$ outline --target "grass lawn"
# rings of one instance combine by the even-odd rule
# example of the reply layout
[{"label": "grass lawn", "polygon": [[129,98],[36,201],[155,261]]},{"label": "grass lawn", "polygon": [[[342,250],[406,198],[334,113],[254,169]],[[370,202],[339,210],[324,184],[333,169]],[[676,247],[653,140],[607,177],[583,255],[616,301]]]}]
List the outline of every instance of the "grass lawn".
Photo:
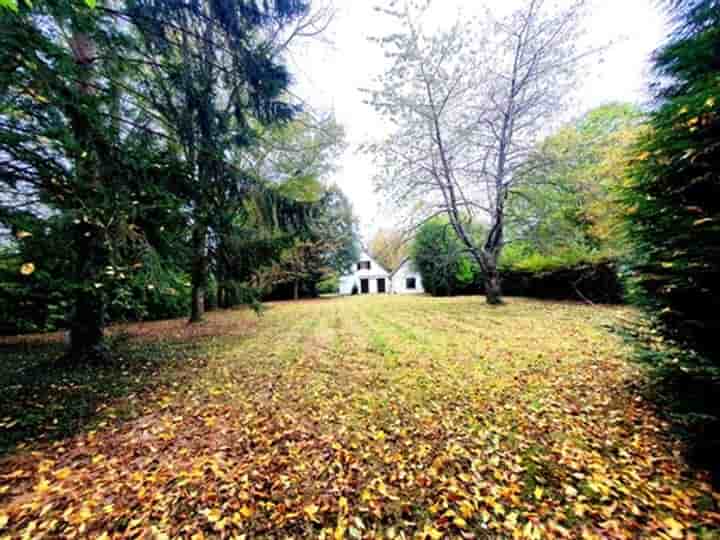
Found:
[{"label": "grass lawn", "polygon": [[680,443],[670,437],[669,428],[640,395],[642,375],[622,341],[607,329],[631,313],[623,309],[512,299],[502,308],[487,307],[482,298],[357,297],[271,305],[260,319],[247,310],[211,314],[209,323],[194,329],[176,321],[121,327],[112,331],[118,352],[115,364],[99,369],[58,370],[51,363],[59,348],[56,335],[0,341],[0,388],[0,538],[453,538],[720,538],[720,493],[713,492],[706,477],[684,464]]}]

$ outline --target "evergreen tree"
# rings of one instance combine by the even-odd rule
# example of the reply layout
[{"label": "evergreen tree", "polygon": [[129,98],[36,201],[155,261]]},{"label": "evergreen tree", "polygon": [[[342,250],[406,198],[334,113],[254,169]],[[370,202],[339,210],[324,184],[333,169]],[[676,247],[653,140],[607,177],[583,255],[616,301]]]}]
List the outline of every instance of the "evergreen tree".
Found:
[{"label": "evergreen tree", "polygon": [[[71,358],[97,359],[107,356],[103,335],[109,291],[115,287],[124,265],[138,257],[149,245],[139,220],[152,208],[172,206],[159,183],[177,174],[176,160],[159,146],[147,126],[137,123],[138,109],[126,90],[130,70],[121,53],[128,47],[128,37],[111,16],[77,2],[60,1],[18,4],[15,9],[0,12],[0,169],[4,195],[0,203],[0,221],[12,230],[21,244],[52,231],[54,240],[65,246],[64,257],[68,261],[65,292],[72,298],[71,335]],[[26,260],[20,270],[28,276],[56,265],[57,261]],[[59,214],[49,228],[44,221]]]},{"label": "evergreen tree", "polygon": [[210,267],[209,241],[213,221],[221,210],[229,215],[227,204],[233,202],[239,209],[253,182],[244,171],[236,169],[227,157],[236,147],[247,147],[257,140],[258,126],[291,119],[296,109],[286,101],[285,92],[290,83],[289,73],[276,54],[273,38],[282,34],[282,28],[307,12],[308,5],[301,0],[280,0],[260,2],[253,0],[232,0],[189,2],[182,0],[130,0],[127,16],[139,29],[144,42],[135,59],[144,69],[146,95],[164,129],[177,141],[188,170],[186,191],[192,218],[192,257],[191,270],[193,289],[191,323],[202,320]]},{"label": "evergreen tree", "polygon": [[717,351],[717,334],[720,329],[720,241],[720,97],[720,0],[677,0],[670,2],[676,25],[669,43],[658,52],[656,58],[658,107],[651,115],[649,128],[640,145],[639,154],[633,164],[630,178],[622,193],[626,206],[629,239],[633,246],[632,297],[646,307],[665,335],[698,351],[710,354]]}]

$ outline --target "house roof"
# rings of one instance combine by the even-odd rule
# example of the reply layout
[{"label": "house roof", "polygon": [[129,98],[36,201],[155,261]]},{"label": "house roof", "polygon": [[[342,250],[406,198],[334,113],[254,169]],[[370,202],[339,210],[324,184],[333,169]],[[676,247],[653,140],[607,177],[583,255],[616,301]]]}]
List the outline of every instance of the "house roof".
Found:
[{"label": "house roof", "polygon": [[397,268],[390,273],[391,277],[395,275],[401,268],[407,264],[412,262],[411,257],[408,256],[403,259],[397,267]]},{"label": "house roof", "polygon": [[371,255],[367,249],[363,248],[360,256],[356,262],[360,262],[365,257],[370,260],[373,264],[383,271],[385,274],[392,275],[382,264],[378,263],[372,255]]}]

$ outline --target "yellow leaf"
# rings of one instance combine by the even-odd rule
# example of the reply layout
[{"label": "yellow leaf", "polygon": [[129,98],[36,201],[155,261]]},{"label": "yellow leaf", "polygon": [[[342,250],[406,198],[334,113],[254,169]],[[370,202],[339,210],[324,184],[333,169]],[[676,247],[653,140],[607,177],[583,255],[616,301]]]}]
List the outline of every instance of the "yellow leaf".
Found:
[{"label": "yellow leaf", "polygon": [[473,505],[469,502],[463,499],[459,506],[460,511],[463,517],[467,519],[471,517],[474,513],[474,509]]},{"label": "yellow leaf", "polygon": [[252,516],[254,512],[254,510],[246,505],[242,506],[239,511],[243,517],[248,518]]},{"label": "yellow leaf", "polygon": [[334,540],[344,540],[347,528],[347,525],[345,519],[341,518],[338,521],[338,523],[333,535]]},{"label": "yellow leaf", "polygon": [[461,528],[466,528],[467,526],[467,522],[462,518],[458,516],[453,521],[453,523],[457,526]]},{"label": "yellow leaf", "polygon": [[9,521],[9,517],[5,514],[0,514],[0,530],[4,529]]},{"label": "yellow leaf", "polygon": [[90,520],[93,516],[93,512],[92,511],[89,507],[85,506],[83,506],[80,511],[79,513],[79,517],[82,523]]},{"label": "yellow leaf", "polygon": [[102,535],[98,536],[96,540],[109,540],[109,535],[107,532],[103,532]]},{"label": "yellow leaf", "polygon": [[443,533],[430,525],[426,525],[423,531],[423,539],[428,537],[432,540],[439,540],[443,538]]},{"label": "yellow leaf", "polygon": [[218,522],[222,518],[222,514],[220,510],[215,508],[211,510],[209,509],[203,510],[201,513],[206,516],[207,519],[212,523]]},{"label": "yellow leaf", "polygon": [[542,499],[543,494],[544,492],[543,488],[538,486],[538,487],[535,488],[534,493],[535,498],[538,500]]},{"label": "yellow leaf", "polygon": [[679,522],[670,516],[663,521],[664,526],[666,527],[671,538],[676,539],[680,539],[684,538],[684,526]]},{"label": "yellow leaf", "polygon": [[45,479],[43,479],[36,485],[35,490],[39,493],[45,493],[50,490],[50,483]]},{"label": "yellow leaf", "polygon": [[305,506],[304,509],[305,514],[307,515],[309,519],[314,520],[316,519],[316,515],[319,510],[318,506],[314,504],[310,504],[312,505]]},{"label": "yellow leaf", "polygon": [[35,266],[34,263],[30,262],[31,263],[26,263],[22,265],[20,269],[20,273],[23,275],[29,275],[33,274],[35,270]]},{"label": "yellow leaf", "polygon": [[16,238],[21,239],[22,239],[33,236],[31,235],[33,234],[27,231],[21,231],[23,230],[16,232]]},{"label": "yellow leaf", "polygon": [[587,505],[580,503],[576,503],[573,508],[574,513],[579,517],[583,517],[588,509]]},{"label": "yellow leaf", "polygon": [[716,102],[716,101],[714,97],[711,97],[706,100],[705,105],[708,107],[714,107]]},{"label": "yellow leaf", "polygon": [[61,480],[63,480],[67,478],[72,474],[72,470],[68,467],[64,467],[54,473],[55,477]]},{"label": "yellow leaf", "polygon": [[348,501],[346,497],[342,496],[341,496],[339,500],[339,504],[340,510],[342,514],[347,514],[348,512]]}]

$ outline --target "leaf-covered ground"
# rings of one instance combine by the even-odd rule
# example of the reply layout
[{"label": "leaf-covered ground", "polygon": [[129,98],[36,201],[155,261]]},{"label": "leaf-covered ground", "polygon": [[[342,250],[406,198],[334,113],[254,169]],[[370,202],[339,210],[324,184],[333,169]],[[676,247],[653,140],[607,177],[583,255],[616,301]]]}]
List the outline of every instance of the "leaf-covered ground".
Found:
[{"label": "leaf-covered ground", "polygon": [[[684,464],[680,444],[637,390],[642,374],[628,359],[629,351],[607,328],[629,313],[619,309],[513,299],[506,307],[490,308],[479,298],[372,297],[275,304],[259,319],[247,310],[216,314],[199,334],[173,322],[131,327],[119,361],[98,375],[54,372],[37,343],[5,344],[1,350],[3,383],[13,383],[12,400],[0,397],[0,433],[13,451],[0,461],[0,538],[600,538],[717,538],[720,533],[720,498],[703,475]],[[17,438],[50,430],[62,412],[62,401],[90,395],[75,424],[32,445]],[[25,415],[33,403],[46,405],[29,420]],[[23,430],[21,424],[35,421],[35,428]],[[48,372],[61,382],[48,384]]]}]

